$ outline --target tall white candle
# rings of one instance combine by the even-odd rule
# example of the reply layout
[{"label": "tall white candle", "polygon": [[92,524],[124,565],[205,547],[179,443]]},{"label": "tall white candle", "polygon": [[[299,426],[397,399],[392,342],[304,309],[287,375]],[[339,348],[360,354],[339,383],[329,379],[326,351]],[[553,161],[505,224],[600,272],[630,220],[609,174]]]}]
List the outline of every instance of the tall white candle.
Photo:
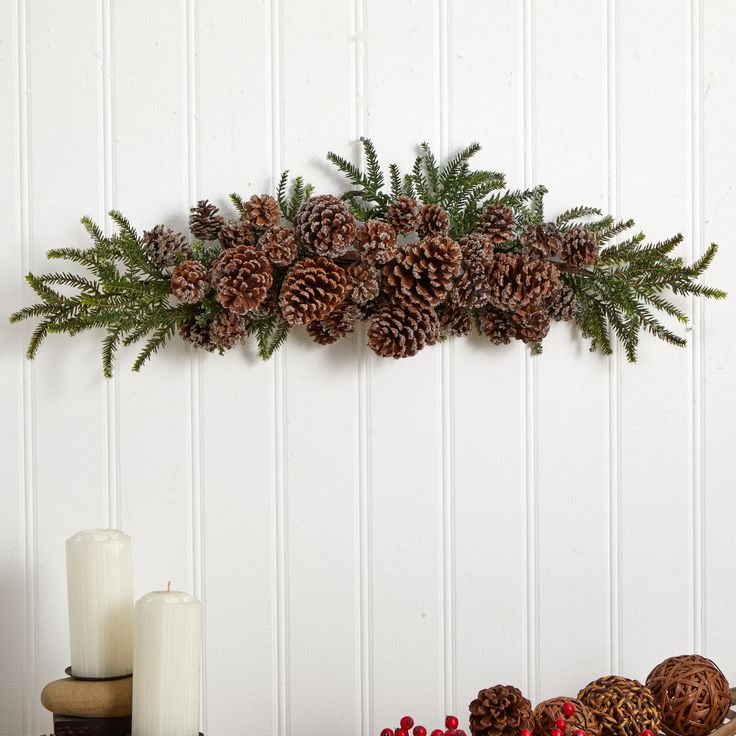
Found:
[{"label": "tall white candle", "polygon": [[119,530],[98,529],[81,531],[66,541],[67,581],[72,674],[85,677],[109,677],[131,674],[133,662],[133,588],[130,538]]},{"label": "tall white candle", "polygon": [[132,724],[132,736],[198,736],[200,711],[201,603],[187,593],[171,591],[150,592],[138,600],[135,607],[135,633]]}]

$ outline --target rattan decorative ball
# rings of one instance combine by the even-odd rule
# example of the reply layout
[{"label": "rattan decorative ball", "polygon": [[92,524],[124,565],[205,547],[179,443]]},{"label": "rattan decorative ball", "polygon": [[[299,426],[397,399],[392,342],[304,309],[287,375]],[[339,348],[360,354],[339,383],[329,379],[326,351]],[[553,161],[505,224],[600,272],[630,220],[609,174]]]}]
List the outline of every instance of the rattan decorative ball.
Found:
[{"label": "rattan decorative ball", "polygon": [[[592,736],[600,736],[600,728],[592,710],[579,700],[571,697],[555,697],[539,703],[534,710],[535,733],[539,736],[547,736],[556,726],[555,721],[563,717],[567,723],[564,736],[572,736],[577,728]],[[575,711],[571,716],[565,715],[563,708],[566,703],[572,703],[575,707]]]},{"label": "rattan decorative ball", "polygon": [[657,704],[661,710],[664,730],[678,736],[706,736],[723,723],[731,703],[729,684],[721,670],[709,659],[696,655],[682,655],[668,658],[652,670],[647,679],[646,684],[654,694]]},{"label": "rattan decorative ball", "polygon": [[578,699],[592,711],[600,727],[601,736],[640,736],[643,731],[648,729],[657,734],[661,721],[661,714],[653,693],[638,681],[619,676],[606,676],[592,682],[578,693]]}]

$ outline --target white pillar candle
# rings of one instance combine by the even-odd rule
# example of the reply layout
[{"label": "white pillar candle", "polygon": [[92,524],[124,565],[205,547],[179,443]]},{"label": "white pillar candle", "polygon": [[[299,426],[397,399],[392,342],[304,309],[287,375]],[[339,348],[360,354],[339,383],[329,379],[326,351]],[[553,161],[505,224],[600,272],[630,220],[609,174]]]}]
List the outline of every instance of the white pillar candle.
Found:
[{"label": "white pillar candle", "polygon": [[72,674],[84,677],[110,677],[131,674],[133,662],[133,588],[130,538],[119,530],[99,529],[80,532],[66,541],[67,581]]},{"label": "white pillar candle", "polygon": [[173,591],[150,592],[138,600],[135,607],[135,627],[132,736],[198,736],[200,711],[201,605],[199,601],[186,593]]}]

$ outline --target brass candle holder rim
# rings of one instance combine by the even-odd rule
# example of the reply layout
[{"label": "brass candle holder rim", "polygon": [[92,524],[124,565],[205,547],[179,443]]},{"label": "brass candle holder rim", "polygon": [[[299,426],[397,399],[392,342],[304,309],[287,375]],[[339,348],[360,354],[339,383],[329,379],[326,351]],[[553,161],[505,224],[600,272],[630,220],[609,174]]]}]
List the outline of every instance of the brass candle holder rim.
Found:
[{"label": "brass candle holder rim", "polygon": [[113,676],[101,677],[89,677],[77,675],[72,672],[71,666],[67,666],[64,671],[66,675],[80,681],[110,681],[124,679],[132,676],[132,672],[127,674]]}]

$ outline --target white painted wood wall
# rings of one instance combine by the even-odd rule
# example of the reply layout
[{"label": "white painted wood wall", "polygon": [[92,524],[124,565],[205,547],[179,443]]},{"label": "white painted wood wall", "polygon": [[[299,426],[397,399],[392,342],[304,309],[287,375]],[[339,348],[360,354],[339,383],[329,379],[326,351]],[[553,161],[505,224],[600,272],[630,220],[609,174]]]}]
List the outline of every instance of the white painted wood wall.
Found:
[{"label": "white painted wood wall", "polygon": [[[112,525],[133,536],[137,595],[171,582],[202,597],[206,606],[205,728],[210,736],[246,731],[283,736],[359,733],[370,736],[408,711],[433,727],[447,711],[461,714],[481,686],[516,682],[533,699],[575,692],[592,678],[611,672],[640,677],[667,655],[697,651],[713,657],[736,682],[733,571],[736,297],[724,303],[691,304],[694,330],[684,351],[645,339],[637,366],[589,355],[567,326],[556,326],[540,359],[531,359],[521,346],[496,349],[475,338],[450,342],[404,362],[378,360],[363,348],[363,335],[326,349],[297,334],[269,365],[237,351],[224,358],[191,355],[181,346],[160,355],[140,376],[127,371],[132,355],[123,353],[113,382],[100,378],[97,338],[51,338],[34,365],[21,358],[29,329],[0,322],[0,653],[0,734],[34,736],[51,728],[37,695],[68,663],[63,540],[81,528]],[[324,192],[342,185],[321,158],[329,148],[356,157],[358,136],[373,137],[385,161],[410,162],[422,138],[444,156],[473,139],[485,144],[478,162],[506,172],[513,187],[547,183],[552,210],[586,202],[635,219],[655,239],[683,230],[690,259],[714,239],[724,246],[708,280],[734,292],[736,5],[732,0],[163,0],[1,0],[0,7],[0,212],[2,239],[0,315],[32,299],[21,278],[29,269],[44,270],[47,247],[87,243],[77,217],[120,207],[137,226],[184,225],[188,204],[205,195],[225,206],[228,192],[269,191],[283,167],[305,174]]]}]

